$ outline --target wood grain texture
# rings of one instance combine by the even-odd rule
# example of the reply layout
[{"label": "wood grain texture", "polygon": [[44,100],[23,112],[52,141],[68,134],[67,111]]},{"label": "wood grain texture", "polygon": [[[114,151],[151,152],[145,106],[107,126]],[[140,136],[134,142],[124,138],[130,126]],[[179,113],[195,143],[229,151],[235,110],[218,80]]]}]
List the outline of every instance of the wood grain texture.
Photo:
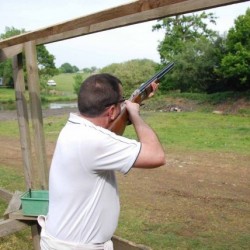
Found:
[{"label": "wood grain texture", "polygon": [[212,0],[208,1],[204,0],[139,0],[131,3],[108,9],[99,12],[84,16],[41,29],[23,34],[7,39],[0,41],[0,49],[1,49],[30,41],[35,41],[36,44],[45,44],[75,37],[111,29],[157,19],[173,15],[181,14],[195,11],[205,9],[217,7],[237,3],[244,2],[247,0]]}]

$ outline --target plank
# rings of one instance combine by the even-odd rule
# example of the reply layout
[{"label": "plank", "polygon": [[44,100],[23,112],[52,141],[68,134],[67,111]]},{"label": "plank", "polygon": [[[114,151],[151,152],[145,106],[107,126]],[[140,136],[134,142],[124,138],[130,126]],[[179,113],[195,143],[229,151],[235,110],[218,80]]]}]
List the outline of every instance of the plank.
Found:
[{"label": "plank", "polygon": [[23,44],[19,44],[17,45],[16,45],[2,49],[1,51],[0,49],[0,62],[2,62],[9,58],[11,58],[16,55],[22,52],[23,46]]},{"label": "plank", "polygon": [[40,235],[41,229],[39,225],[37,224],[39,223],[36,223],[32,225],[31,228],[32,239],[34,248],[34,250],[40,250]]},{"label": "plank", "polygon": [[113,243],[114,247],[115,250],[152,250],[151,248],[144,245],[138,244],[136,244],[130,241],[123,239],[120,237],[114,235],[112,238]]},{"label": "plank", "polygon": [[37,216],[24,216],[22,212],[22,210],[17,210],[19,211],[14,211],[10,213],[9,214],[9,218],[15,220],[30,221],[37,221]]},{"label": "plank", "polygon": [[2,237],[6,236],[10,234],[12,234],[21,230],[27,227],[29,225],[24,222],[19,221],[11,219],[6,219],[8,220],[1,220],[0,223],[0,237]]},{"label": "plank", "polygon": [[[36,161],[33,167],[34,167],[33,171],[38,174],[38,185],[34,188],[41,189],[48,189],[48,176],[47,159],[45,147],[45,139],[43,127],[43,122],[41,102],[40,96],[39,81],[38,69],[37,62],[37,56],[36,49],[34,41],[25,43],[24,47],[26,60],[26,65],[28,80],[28,86],[30,97],[30,102],[31,118],[33,130]],[[37,183],[33,183],[34,186]]]},{"label": "plank", "polygon": [[30,137],[29,122],[28,112],[27,101],[25,97],[25,88],[23,68],[22,57],[21,53],[16,56],[14,56],[12,61],[13,75],[15,87],[16,103],[17,111],[17,115],[19,126],[20,141],[22,153],[24,173],[25,177],[26,187],[28,189],[32,188],[32,164],[33,166],[32,158],[31,141]]},{"label": "plank", "polygon": [[[0,49],[34,40],[36,44],[43,44],[63,40],[96,32],[134,24],[147,21],[154,20],[168,16],[191,12],[199,10],[217,7],[241,2],[245,2],[248,0],[212,0],[208,1],[204,0],[157,0],[159,1],[151,0],[140,0],[105,10],[85,16],[84,16],[58,24],[34,31],[23,34],[4,40],[0,42]],[[170,7],[174,11],[168,11]]]},{"label": "plank", "polygon": [[21,201],[20,197],[22,193],[23,192],[17,191],[16,190],[14,194],[13,194],[12,198],[9,203],[7,208],[4,213],[4,218],[8,218],[10,213],[15,212],[19,210],[21,206]]},{"label": "plank", "polygon": [[91,34],[112,29],[127,26],[149,21],[160,19],[166,17],[188,13],[200,10],[203,10],[220,6],[236,3],[242,2],[243,1],[221,0],[213,0],[209,1],[203,0],[190,0],[188,1],[183,1],[169,5],[148,10],[145,10],[124,16],[119,17],[85,26],[67,31],[58,34],[52,35],[48,35],[47,37],[43,37],[36,39],[36,44],[44,44],[53,42],[60,41],[72,38]]}]

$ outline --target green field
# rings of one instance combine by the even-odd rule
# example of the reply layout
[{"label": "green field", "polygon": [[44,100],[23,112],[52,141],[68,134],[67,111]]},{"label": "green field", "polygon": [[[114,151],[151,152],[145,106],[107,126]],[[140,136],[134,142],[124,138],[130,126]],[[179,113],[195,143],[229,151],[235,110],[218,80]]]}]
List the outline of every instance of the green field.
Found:
[{"label": "green field", "polygon": [[[209,113],[197,112],[167,113],[163,112],[143,111],[142,115],[147,122],[155,129],[162,142],[165,147],[174,149],[176,148],[184,150],[191,149],[197,151],[215,151],[236,152],[245,154],[249,153],[250,143],[250,120],[249,116],[233,115],[217,115]],[[44,130],[48,141],[54,141],[58,135],[68,116],[63,117],[48,117],[44,119]],[[19,135],[18,125],[16,121],[1,121],[0,126],[0,136],[18,137]],[[128,137],[134,138],[135,136],[132,126],[128,126],[124,135]]]},{"label": "green field", "polygon": [[[74,82],[74,78],[75,74],[61,74],[57,75],[52,78],[58,84],[54,87],[47,87],[46,91],[39,90],[41,91],[41,99],[43,102],[48,101],[69,101],[74,100],[76,99],[76,95],[74,92],[74,87],[73,89]],[[15,96],[14,89],[12,89],[1,87],[0,90],[0,102],[3,103],[11,103],[15,102]],[[29,94],[27,90],[26,91],[26,98],[28,101],[29,97]],[[83,77],[86,77],[86,75],[82,74]]]},{"label": "green field", "polygon": [[[176,151],[181,154],[188,151],[190,155],[199,153],[208,152],[215,154],[234,154],[249,156],[250,140],[250,124],[248,116],[230,115],[221,116],[200,112],[175,113],[153,112],[143,112],[142,115],[147,122],[156,130],[166,151]],[[166,224],[151,225],[143,215],[148,213],[138,208],[129,209],[135,206],[133,205],[128,206],[129,201],[127,199],[121,212],[121,217],[119,226],[117,232],[121,237],[128,237],[132,240],[141,242],[152,247],[154,249],[164,249],[164,243],[172,246],[165,249],[230,249],[232,248],[221,248],[224,244],[224,236],[217,240],[216,246],[214,242],[215,235],[211,232],[209,238],[206,239],[206,245],[202,236],[199,241],[190,238],[182,239],[175,235],[176,227],[179,223],[177,217],[174,221],[172,226],[166,230]],[[0,187],[7,189],[11,191],[18,190],[25,190],[23,174],[16,171],[12,167],[5,164],[0,164]],[[17,234],[0,239],[0,249],[29,249],[26,247],[31,245],[31,242],[27,243],[27,240],[30,236],[28,229]],[[50,142],[55,142],[59,132],[68,117],[64,116],[44,118],[44,125],[46,140]],[[1,121],[0,126],[0,137],[18,138],[18,127],[15,121]],[[235,247],[233,249],[246,249],[248,243],[250,239],[246,234],[250,232],[243,232],[242,236],[236,236],[239,242],[235,243],[236,238],[231,239]],[[124,134],[128,137],[134,138],[135,136],[132,126],[129,126]],[[0,202],[0,210],[3,214],[7,204]],[[145,232],[141,232],[141,227],[145,230],[152,230],[151,234],[145,234]],[[125,193],[121,192],[122,200],[126,199],[126,190]],[[213,245],[215,248],[201,247],[204,243],[206,246]],[[179,243],[183,247],[178,247]],[[140,215],[137,213],[141,211]]]},{"label": "green field", "polygon": [[[141,114],[145,120],[157,133],[166,151],[168,168],[160,168],[156,170],[138,171],[134,170],[125,177],[118,175],[118,180],[121,199],[121,214],[116,234],[131,241],[149,246],[156,250],[174,249],[179,250],[195,249],[218,250],[249,249],[250,241],[249,215],[250,211],[249,174],[250,150],[250,115],[248,107],[234,114],[225,112],[222,116],[211,112],[216,106],[207,105],[207,95],[193,94],[192,100],[196,99],[200,105],[195,111],[173,112],[159,111],[171,103],[165,96],[157,96],[151,100]],[[22,164],[19,159],[0,152],[1,159],[0,166],[0,187],[12,191],[18,190],[25,191],[25,183],[23,173],[19,168]],[[18,123],[13,120],[1,120],[0,125],[0,137],[3,145],[13,150],[12,154],[16,155],[19,136]],[[0,250],[9,250],[32,249],[32,244],[29,229],[0,239]],[[48,148],[55,144],[59,132],[66,122],[68,114],[61,116],[48,117],[44,118],[44,129],[46,141]],[[53,79],[57,82],[57,92],[67,96],[73,96],[72,87],[72,76],[65,74]],[[0,90],[1,99],[9,100],[13,99],[13,90]],[[124,135],[131,138],[136,137],[132,126],[128,126]],[[2,215],[7,207],[6,202],[0,201],[0,211]],[[218,103],[222,100],[222,96],[214,96],[214,102]],[[181,98],[179,94],[172,94],[171,98]],[[48,159],[52,156],[52,151],[48,151]],[[231,95],[231,103],[235,101]]]}]

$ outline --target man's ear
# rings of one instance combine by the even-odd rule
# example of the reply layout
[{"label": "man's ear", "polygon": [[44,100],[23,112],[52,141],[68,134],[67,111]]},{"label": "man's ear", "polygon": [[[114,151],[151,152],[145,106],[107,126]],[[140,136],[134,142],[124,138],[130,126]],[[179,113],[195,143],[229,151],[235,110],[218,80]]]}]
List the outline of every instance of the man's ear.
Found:
[{"label": "man's ear", "polygon": [[116,112],[115,105],[111,105],[109,108],[108,113],[108,115],[111,121],[113,121],[116,117]]}]

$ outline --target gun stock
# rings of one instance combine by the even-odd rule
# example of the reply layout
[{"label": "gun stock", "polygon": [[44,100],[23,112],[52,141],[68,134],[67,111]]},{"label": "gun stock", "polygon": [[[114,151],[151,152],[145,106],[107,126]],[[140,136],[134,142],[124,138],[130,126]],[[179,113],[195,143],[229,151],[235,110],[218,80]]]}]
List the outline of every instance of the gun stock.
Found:
[{"label": "gun stock", "polygon": [[[147,99],[149,95],[152,91],[151,83],[155,81],[155,82],[159,82],[160,79],[173,68],[174,64],[175,63],[169,63],[168,65],[150,79],[143,84],[137,89],[134,91],[129,99],[132,102],[140,104],[146,99]],[[127,111],[125,107],[123,107],[120,114],[116,119],[111,125],[108,129],[112,131],[119,135],[123,134],[127,125],[130,124],[129,120],[129,116]]]},{"label": "gun stock", "polygon": [[128,113],[126,109],[127,108],[123,108],[120,114],[114,121],[109,128],[112,132],[114,132],[118,135],[122,135],[124,132],[126,127],[129,122],[129,118]]}]

